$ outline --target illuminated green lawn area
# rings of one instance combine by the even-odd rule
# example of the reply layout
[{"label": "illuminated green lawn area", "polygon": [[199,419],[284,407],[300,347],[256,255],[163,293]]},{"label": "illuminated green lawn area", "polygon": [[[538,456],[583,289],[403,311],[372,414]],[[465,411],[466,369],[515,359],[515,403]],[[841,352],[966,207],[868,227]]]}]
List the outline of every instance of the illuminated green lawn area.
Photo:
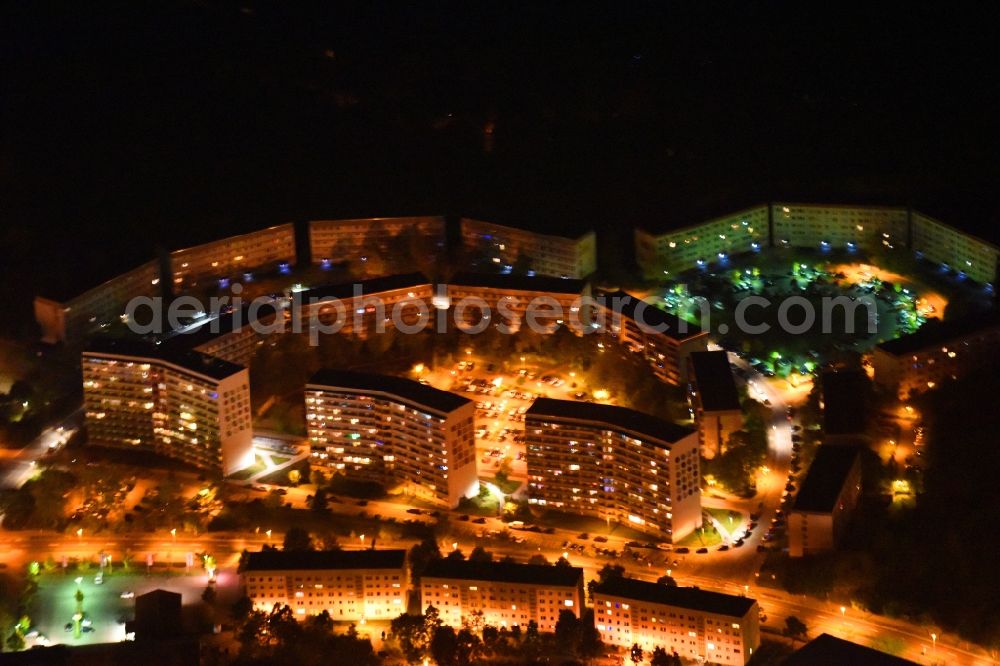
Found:
[{"label": "illuminated green lawn area", "polygon": [[732,537],[735,537],[737,532],[741,532],[744,524],[745,515],[740,512],[717,508],[708,508],[704,510],[720,523],[723,528],[729,532]]},{"label": "illuminated green lawn area", "polygon": [[256,454],[254,463],[248,467],[233,474],[229,478],[236,480],[246,480],[255,475],[265,470],[266,466],[262,457],[258,454]]},{"label": "illuminated green lawn area", "polygon": [[268,457],[270,457],[272,464],[276,466],[281,465],[289,461],[290,457],[272,454]]},{"label": "illuminated green lawn area", "polygon": [[308,459],[303,459],[289,466],[271,473],[260,478],[259,481],[262,483],[282,485],[292,485],[289,478],[289,473],[294,470],[298,470],[300,478],[299,483],[304,483],[308,482],[309,476],[309,463]]},{"label": "illuminated green lawn area", "polygon": [[722,537],[711,525],[706,525],[701,528],[695,530],[682,540],[674,544],[675,547],[686,547],[694,549],[704,547],[711,548],[722,544]]},{"label": "illuminated green lawn area", "polygon": [[549,510],[543,513],[537,518],[536,523],[545,527],[553,527],[587,533],[591,540],[596,536],[612,536],[645,542],[655,540],[652,536],[640,532],[622,523],[610,522],[594,517],[584,516]]}]

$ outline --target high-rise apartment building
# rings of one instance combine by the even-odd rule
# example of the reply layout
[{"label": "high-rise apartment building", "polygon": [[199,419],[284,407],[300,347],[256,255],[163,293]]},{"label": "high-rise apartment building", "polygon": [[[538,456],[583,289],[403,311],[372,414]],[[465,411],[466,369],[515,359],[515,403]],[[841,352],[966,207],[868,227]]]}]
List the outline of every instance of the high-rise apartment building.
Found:
[{"label": "high-rise apartment building", "polygon": [[526,412],[525,429],[530,503],[561,511],[596,516],[611,523],[622,523],[667,542],[678,541],[701,525],[699,444],[696,432],[652,416],[617,406],[540,398]]},{"label": "high-rise apartment building", "polygon": [[350,477],[376,481],[390,487],[395,486],[422,499],[455,508],[460,499],[478,493],[474,433],[475,404],[466,398],[409,380],[390,376],[322,369],[311,378],[305,388],[306,416],[313,463],[326,467]]}]

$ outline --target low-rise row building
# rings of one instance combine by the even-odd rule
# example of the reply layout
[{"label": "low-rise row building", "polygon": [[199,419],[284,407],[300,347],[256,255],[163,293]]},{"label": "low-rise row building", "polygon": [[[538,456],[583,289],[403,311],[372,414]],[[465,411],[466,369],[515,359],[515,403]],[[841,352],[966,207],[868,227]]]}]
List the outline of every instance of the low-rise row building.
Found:
[{"label": "low-rise row building", "polygon": [[270,612],[275,605],[288,605],[300,620],[326,611],[334,621],[359,622],[370,620],[390,620],[405,612],[409,579],[406,564],[406,550],[370,550],[352,551],[264,551],[247,553],[240,567],[241,586],[255,609]]},{"label": "low-rise row building", "polygon": [[156,453],[216,474],[227,475],[247,466],[253,462],[249,377],[245,367],[197,352],[164,350],[139,341],[97,339],[82,354],[83,389],[88,441],[103,446]]},{"label": "low-rise row building", "polygon": [[478,493],[478,480],[475,456],[475,407],[473,402],[461,396],[398,377],[322,369],[310,379],[305,388],[306,423],[312,450],[312,463],[351,477],[375,481],[388,486],[396,486],[421,499],[454,508],[462,498]]},{"label": "low-rise row building", "polygon": [[704,590],[692,587],[679,587],[627,578],[611,578],[600,584],[593,590],[594,622],[603,642],[628,649],[637,643],[645,652],[660,647],[686,660],[740,666],[747,664],[760,644],[759,607],[754,599]]},{"label": "low-rise row building", "polygon": [[668,542],[678,541],[701,525],[700,484],[697,432],[645,414],[617,406],[540,398],[527,410],[525,424],[529,503],[553,510],[598,517],[612,523],[622,523]]},{"label": "low-rise row building", "polygon": [[585,600],[582,569],[577,567],[500,562],[488,562],[454,561],[446,559],[432,562],[420,577],[421,610],[433,605],[437,609],[443,624],[459,627],[475,613],[481,613],[485,624],[500,627],[526,626],[534,620],[540,631],[554,632],[560,611],[567,610],[580,617]]},{"label": "low-rise row building", "polygon": [[698,432],[703,456],[710,458],[723,453],[731,435],[743,428],[743,414],[727,351],[700,351],[689,354],[690,370],[689,374],[690,382],[689,398]]}]

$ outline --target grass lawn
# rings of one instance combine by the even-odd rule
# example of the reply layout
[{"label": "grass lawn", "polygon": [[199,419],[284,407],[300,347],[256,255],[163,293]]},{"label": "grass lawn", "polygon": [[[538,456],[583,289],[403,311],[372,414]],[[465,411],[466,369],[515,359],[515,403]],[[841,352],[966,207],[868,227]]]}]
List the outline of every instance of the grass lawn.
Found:
[{"label": "grass lawn", "polygon": [[547,527],[554,527],[588,533],[591,537],[600,535],[621,537],[632,540],[649,541],[651,537],[621,523],[611,522],[610,529],[607,521],[595,517],[583,516],[553,511],[544,511],[535,523]]},{"label": "grass lawn", "polygon": [[521,487],[521,482],[509,479],[502,481],[496,478],[486,480],[494,484],[506,495],[511,495],[517,491]]},{"label": "grass lawn", "polygon": [[303,459],[288,467],[273,472],[260,478],[259,481],[263,483],[283,485],[290,485],[288,474],[293,470],[298,470],[300,474],[300,483],[308,483],[309,475],[309,463],[308,459]]},{"label": "grass lawn", "polygon": [[722,544],[722,537],[713,528],[707,527],[694,530],[694,531],[675,545],[675,547],[679,546],[697,549],[703,547],[709,548]]},{"label": "grass lawn", "polygon": [[229,478],[236,480],[246,480],[256,474],[260,473],[266,469],[265,463],[260,455],[255,455],[255,462],[250,466],[231,475]]},{"label": "grass lawn", "polygon": [[713,508],[706,508],[705,511],[711,515],[716,520],[727,530],[731,532],[735,531],[741,524],[744,518],[743,514],[737,511],[733,511],[725,509]]},{"label": "grass lawn", "polygon": [[270,457],[272,464],[276,466],[281,465],[289,461],[291,457],[272,454],[268,457]]}]

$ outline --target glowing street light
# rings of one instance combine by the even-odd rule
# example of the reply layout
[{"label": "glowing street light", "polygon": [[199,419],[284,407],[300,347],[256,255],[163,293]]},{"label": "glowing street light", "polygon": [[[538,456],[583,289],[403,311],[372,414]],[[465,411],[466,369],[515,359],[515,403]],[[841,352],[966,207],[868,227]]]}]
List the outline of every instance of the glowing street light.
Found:
[{"label": "glowing street light", "polygon": [[78,538],[82,538],[83,533],[84,531],[82,527],[76,531]]},{"label": "glowing street light", "polygon": [[932,649],[936,652],[936,641],[938,637],[938,635],[934,632],[933,631],[930,635],[932,639],[933,645]]},{"label": "glowing street light", "polygon": [[170,533],[174,541],[176,541],[176,528],[172,528],[170,531]]},{"label": "glowing street light", "polygon": [[842,618],[846,617],[846,607],[842,605],[841,605],[839,609],[841,613],[842,617]]},{"label": "glowing street light", "polygon": [[269,529],[265,531],[266,536],[269,540],[271,537],[272,531],[273,530]]}]

